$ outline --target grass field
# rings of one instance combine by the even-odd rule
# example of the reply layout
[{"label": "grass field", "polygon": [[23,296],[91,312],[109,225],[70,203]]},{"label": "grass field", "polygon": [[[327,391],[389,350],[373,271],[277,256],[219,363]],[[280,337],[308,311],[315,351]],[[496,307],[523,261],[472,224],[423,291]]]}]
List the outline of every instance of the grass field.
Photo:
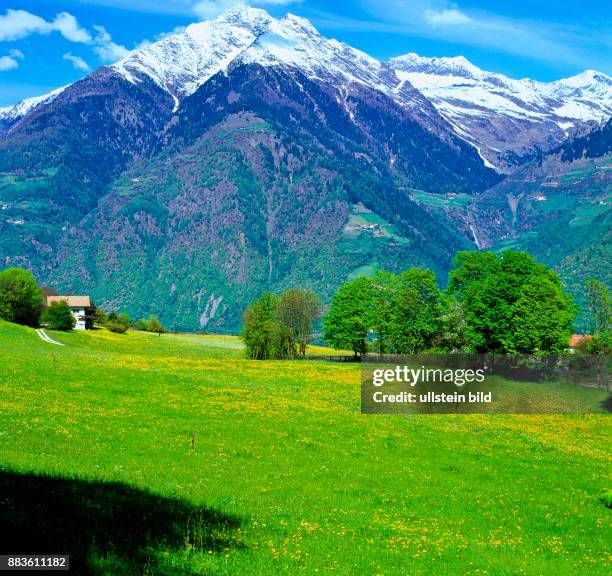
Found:
[{"label": "grass field", "polygon": [[32,330],[0,322],[0,531],[3,535],[2,553],[71,553],[76,574],[243,575],[306,574],[387,575],[595,576],[609,574],[612,512],[600,499],[603,490],[612,488],[610,450],[612,435],[609,416],[452,416],[444,415],[376,416],[359,414],[359,366],[339,363],[246,361],[236,338],[216,336],[113,334],[102,329],[85,333],[49,333],[65,347],[44,343]]}]

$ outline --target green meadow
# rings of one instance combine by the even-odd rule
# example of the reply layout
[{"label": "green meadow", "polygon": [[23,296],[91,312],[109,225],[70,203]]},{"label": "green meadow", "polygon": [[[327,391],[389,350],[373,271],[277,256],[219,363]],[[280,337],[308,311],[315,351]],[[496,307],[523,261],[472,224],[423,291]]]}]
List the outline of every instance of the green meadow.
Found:
[{"label": "green meadow", "polygon": [[[360,415],[360,370],[358,364],[311,361],[252,361],[244,359],[240,341],[234,337],[132,333],[117,335],[102,329],[79,333],[48,333],[64,347],[43,342],[32,329],[0,322],[0,526],[5,553],[70,553],[74,574],[107,575],[389,575],[594,576],[608,574],[612,557],[612,514],[601,495],[612,488],[611,459],[612,432],[609,415]],[[605,392],[592,390],[594,401],[605,400]]]}]

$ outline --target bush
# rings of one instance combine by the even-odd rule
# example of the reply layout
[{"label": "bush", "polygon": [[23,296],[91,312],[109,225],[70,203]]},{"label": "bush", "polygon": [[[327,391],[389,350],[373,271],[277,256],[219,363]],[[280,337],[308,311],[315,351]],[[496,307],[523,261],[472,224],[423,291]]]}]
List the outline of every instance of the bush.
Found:
[{"label": "bush", "polygon": [[8,321],[33,326],[37,325],[39,313],[42,306],[42,295],[35,278],[29,271],[14,267],[0,271],[0,317]]},{"label": "bush", "polygon": [[127,313],[120,313],[116,315],[116,321],[123,324],[127,327],[129,327],[132,323],[132,321],[130,317]]},{"label": "bush", "polygon": [[148,324],[147,320],[143,319],[139,319],[134,325],[134,329],[141,331],[147,331],[148,329]]},{"label": "bush", "polygon": [[163,326],[157,316],[152,315],[146,323],[147,327],[146,328],[147,331],[156,333],[160,334],[164,332],[165,330]]},{"label": "bush", "polygon": [[63,301],[54,302],[44,310],[41,316],[41,321],[48,329],[55,330],[66,331],[74,328],[76,321],[67,303]]},{"label": "bush", "polygon": [[116,320],[108,320],[105,325],[106,328],[112,332],[122,334],[128,330],[128,326],[125,324]]},{"label": "bush", "polygon": [[165,328],[161,323],[158,317],[154,315],[150,315],[149,319],[140,319],[133,324],[133,328],[140,331],[144,331],[156,333],[160,334],[165,332]]}]

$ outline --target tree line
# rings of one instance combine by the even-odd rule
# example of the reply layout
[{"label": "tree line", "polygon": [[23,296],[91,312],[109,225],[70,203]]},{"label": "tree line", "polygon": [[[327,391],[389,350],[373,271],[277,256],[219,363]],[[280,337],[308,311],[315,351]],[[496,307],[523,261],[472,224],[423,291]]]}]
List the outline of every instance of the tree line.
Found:
[{"label": "tree line", "polygon": [[[569,339],[578,310],[555,272],[525,252],[507,251],[502,253],[469,251],[457,253],[446,290],[441,290],[432,271],[420,268],[411,268],[400,273],[378,270],[373,277],[360,277],[345,283],[338,289],[322,322],[322,333],[325,343],[334,348],[352,350],[356,356],[368,353],[391,354],[469,352],[515,354],[558,354],[567,350]],[[320,302],[316,295],[306,290],[292,289],[279,296],[266,293],[245,311],[242,335],[248,357],[258,359],[303,357],[318,319],[323,316]],[[583,344],[591,352],[608,351],[610,342],[610,297],[606,285],[591,279],[586,286],[594,335]]]}]

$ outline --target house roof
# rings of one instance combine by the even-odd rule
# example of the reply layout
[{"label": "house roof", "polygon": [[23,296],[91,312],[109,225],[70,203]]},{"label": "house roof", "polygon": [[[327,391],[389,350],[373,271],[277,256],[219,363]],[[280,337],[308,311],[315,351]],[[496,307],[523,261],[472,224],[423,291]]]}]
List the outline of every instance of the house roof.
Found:
[{"label": "house roof", "polygon": [[46,298],[47,306],[54,302],[65,301],[69,307],[73,308],[85,308],[91,306],[91,301],[89,296],[60,295],[51,295]]},{"label": "house roof", "polygon": [[569,345],[571,348],[575,348],[579,346],[584,340],[588,341],[592,339],[592,335],[590,335],[572,334],[569,339]]}]

